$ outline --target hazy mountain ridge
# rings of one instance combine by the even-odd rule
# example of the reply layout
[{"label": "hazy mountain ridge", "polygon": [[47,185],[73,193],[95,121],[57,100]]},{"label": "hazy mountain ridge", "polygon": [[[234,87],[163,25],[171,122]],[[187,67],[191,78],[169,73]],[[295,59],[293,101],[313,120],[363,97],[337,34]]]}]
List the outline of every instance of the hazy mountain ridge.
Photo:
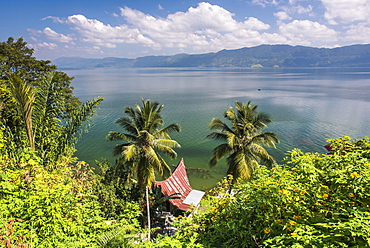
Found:
[{"label": "hazy mountain ridge", "polygon": [[370,44],[364,45],[356,45],[334,48],[330,49],[326,48],[317,48],[300,46],[278,45],[262,45],[255,47],[232,50],[223,50],[216,53],[198,54],[180,54],[169,56],[146,56],[133,59],[110,57],[99,59],[72,57],[66,57],[58,58],[52,62],[60,69],[103,68],[132,68],[155,67],[249,67],[257,65],[261,65],[264,67],[272,67],[276,66],[281,67],[370,67]]}]

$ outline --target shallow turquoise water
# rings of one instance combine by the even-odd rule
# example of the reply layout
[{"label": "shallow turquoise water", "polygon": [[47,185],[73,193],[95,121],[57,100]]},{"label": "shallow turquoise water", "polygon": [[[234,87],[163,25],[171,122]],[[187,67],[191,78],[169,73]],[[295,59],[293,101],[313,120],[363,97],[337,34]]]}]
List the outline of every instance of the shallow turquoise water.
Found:
[{"label": "shallow turquoise water", "polygon": [[[167,125],[176,121],[182,128],[182,133],[171,135],[183,146],[178,151],[178,160],[169,163],[176,164],[182,156],[187,167],[209,169],[208,164],[212,149],[219,143],[206,139],[206,135],[210,133],[208,123],[214,117],[222,118],[224,111],[236,101],[246,102],[250,100],[257,105],[259,110],[270,114],[274,121],[266,130],[278,133],[281,142],[276,150],[269,151],[279,161],[283,160],[285,152],[296,147],[309,152],[325,152],[324,146],[326,138],[336,138],[344,135],[359,138],[363,135],[370,135],[370,69],[366,68],[212,68],[154,68],[152,69],[112,69],[66,70],[69,76],[74,76],[75,94],[83,100],[90,99],[96,96],[101,96],[105,98],[88,133],[83,136],[78,145],[76,156],[94,166],[94,161],[104,157],[114,163],[115,159],[111,154],[114,143],[105,141],[105,138],[109,131],[122,131],[113,122],[123,115],[123,108],[139,103],[141,97],[165,104],[162,114]],[[190,171],[189,175],[192,186],[197,189],[204,189],[212,186],[225,175],[226,168],[223,162],[208,172]]]}]

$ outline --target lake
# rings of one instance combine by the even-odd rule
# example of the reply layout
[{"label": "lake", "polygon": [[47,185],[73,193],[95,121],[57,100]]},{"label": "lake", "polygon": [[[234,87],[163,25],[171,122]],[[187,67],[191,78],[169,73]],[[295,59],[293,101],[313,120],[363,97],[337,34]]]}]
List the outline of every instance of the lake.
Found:
[{"label": "lake", "polygon": [[70,76],[75,77],[72,84],[75,88],[75,95],[84,101],[98,96],[106,98],[101,105],[88,133],[84,135],[78,143],[76,156],[94,166],[97,159],[106,158],[113,163],[116,158],[112,157],[113,142],[108,142],[105,138],[109,131],[123,131],[113,122],[124,115],[123,111],[126,106],[133,106],[141,101],[141,97],[164,104],[162,115],[167,125],[176,122],[182,126],[182,132],[171,137],[178,141],[183,148],[177,149],[179,159],[168,162],[175,165],[184,157],[186,166],[193,169],[188,171],[191,185],[197,189],[205,189],[211,187],[225,175],[226,169],[224,160],[211,170],[208,165],[212,149],[219,143],[205,138],[210,132],[208,125],[213,116],[223,120],[223,112],[236,101],[251,102],[258,105],[258,111],[268,113],[274,121],[265,131],[271,131],[277,133],[281,141],[277,148],[268,150],[279,163],[283,160],[287,151],[298,148],[306,152],[325,152],[324,146],[326,139],[347,135],[353,138],[359,138],[363,135],[370,135],[370,68],[149,68],[144,69],[101,69],[63,70]]}]

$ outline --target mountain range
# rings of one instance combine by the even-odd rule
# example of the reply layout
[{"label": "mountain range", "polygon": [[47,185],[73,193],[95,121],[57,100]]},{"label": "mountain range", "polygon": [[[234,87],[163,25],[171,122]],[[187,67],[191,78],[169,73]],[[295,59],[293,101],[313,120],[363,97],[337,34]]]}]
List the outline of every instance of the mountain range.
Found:
[{"label": "mountain range", "polygon": [[60,69],[104,68],[132,68],[155,67],[370,67],[370,43],[363,45],[355,45],[333,48],[318,48],[301,46],[279,45],[262,45],[254,47],[231,50],[222,50],[216,53],[196,54],[180,54],[169,56],[151,56],[139,57],[135,59],[112,57],[98,59],[94,58],[68,57],[58,58],[52,62]]}]

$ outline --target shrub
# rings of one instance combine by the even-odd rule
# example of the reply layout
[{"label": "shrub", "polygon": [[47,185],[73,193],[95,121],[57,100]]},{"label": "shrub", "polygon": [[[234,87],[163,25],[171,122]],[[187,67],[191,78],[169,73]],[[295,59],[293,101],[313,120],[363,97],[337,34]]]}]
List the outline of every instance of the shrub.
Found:
[{"label": "shrub", "polygon": [[297,149],[289,152],[286,165],[277,165],[270,170],[263,167],[259,168],[252,179],[239,185],[236,195],[225,194],[221,197],[212,199],[211,210],[194,215],[192,225],[198,224],[199,228],[193,231],[199,234],[198,241],[208,247],[363,247],[370,246],[370,165],[369,154],[370,142],[368,137],[358,141],[345,136],[335,140],[329,140],[331,148],[330,154],[304,153]]}]

